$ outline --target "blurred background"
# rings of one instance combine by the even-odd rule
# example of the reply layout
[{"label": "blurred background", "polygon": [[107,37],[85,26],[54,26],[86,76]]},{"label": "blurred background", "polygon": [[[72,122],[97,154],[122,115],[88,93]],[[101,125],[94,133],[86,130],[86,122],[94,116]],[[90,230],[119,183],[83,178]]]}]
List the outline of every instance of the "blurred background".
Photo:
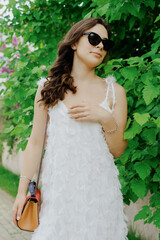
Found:
[{"label": "blurred background", "polygon": [[[17,191],[23,155],[32,127],[34,98],[37,88],[37,81],[42,77],[46,77],[49,70],[57,56],[58,45],[72,25],[82,19],[90,17],[103,17],[111,26],[111,38],[115,44],[108,62],[97,67],[96,72],[101,78],[113,73],[119,83],[125,88],[128,105],[128,120],[123,139],[128,139],[128,145],[123,155],[114,160],[119,170],[119,177],[125,205],[125,211],[129,219],[129,239],[154,240],[160,239],[159,235],[160,225],[160,130],[160,2],[155,0],[86,0],[82,1],[56,0],[27,1],[21,0],[2,0],[0,4],[0,187],[1,191],[0,198],[0,230],[1,234],[0,239],[30,239],[30,235],[15,228],[11,222],[11,211],[7,216],[5,222],[3,219],[4,209],[13,203]],[[6,197],[8,201],[4,206]]]}]

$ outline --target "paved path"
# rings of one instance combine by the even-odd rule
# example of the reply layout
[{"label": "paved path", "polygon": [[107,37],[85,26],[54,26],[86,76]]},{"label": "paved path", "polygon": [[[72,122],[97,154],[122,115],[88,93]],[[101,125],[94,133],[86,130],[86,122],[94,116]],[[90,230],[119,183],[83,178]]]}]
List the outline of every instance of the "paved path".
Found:
[{"label": "paved path", "polygon": [[14,198],[3,190],[1,188],[0,191],[0,240],[30,240],[31,238],[32,232],[26,232],[21,230],[17,227],[14,224],[12,218],[12,209],[15,198]]}]

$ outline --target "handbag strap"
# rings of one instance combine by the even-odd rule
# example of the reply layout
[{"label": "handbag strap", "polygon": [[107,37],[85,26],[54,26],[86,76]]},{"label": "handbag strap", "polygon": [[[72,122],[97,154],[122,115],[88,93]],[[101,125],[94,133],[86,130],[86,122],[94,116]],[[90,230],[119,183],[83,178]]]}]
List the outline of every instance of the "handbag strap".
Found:
[{"label": "handbag strap", "polygon": [[40,165],[39,168],[37,180],[35,192],[37,191],[39,183],[40,174],[42,165],[43,155],[45,143],[46,134],[47,130],[48,118],[49,117],[47,112],[47,117],[46,121],[45,130],[43,143],[41,155]]}]

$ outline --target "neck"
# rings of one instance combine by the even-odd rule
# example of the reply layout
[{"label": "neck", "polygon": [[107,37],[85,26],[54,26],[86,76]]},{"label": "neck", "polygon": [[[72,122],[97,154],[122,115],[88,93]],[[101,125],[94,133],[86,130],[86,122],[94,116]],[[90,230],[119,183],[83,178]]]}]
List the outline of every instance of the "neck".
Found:
[{"label": "neck", "polygon": [[89,84],[94,81],[92,80],[94,79],[95,81],[96,76],[97,77],[95,73],[95,68],[92,67],[92,68],[86,65],[87,64],[81,61],[79,61],[75,58],[74,58],[72,67],[71,76],[75,77],[74,78],[74,82],[77,84],[85,83]]}]

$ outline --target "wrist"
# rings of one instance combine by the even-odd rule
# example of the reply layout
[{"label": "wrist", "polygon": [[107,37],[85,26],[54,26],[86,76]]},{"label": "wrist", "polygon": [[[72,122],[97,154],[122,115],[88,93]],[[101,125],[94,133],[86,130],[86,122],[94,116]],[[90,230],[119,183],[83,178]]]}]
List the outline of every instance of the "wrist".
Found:
[{"label": "wrist", "polygon": [[117,131],[118,127],[118,125],[114,118],[111,119],[113,120],[107,121],[103,121],[101,125],[102,125],[102,131],[105,133],[113,133]]},{"label": "wrist", "polygon": [[102,125],[102,131],[105,133],[109,133],[110,134],[116,132],[118,128],[118,125],[115,121],[115,127],[113,128],[109,127],[111,128],[107,129],[106,128],[104,129]]},{"label": "wrist", "polygon": [[26,196],[26,192],[23,191],[21,192],[18,191],[17,196],[20,197]]},{"label": "wrist", "polygon": [[18,195],[26,195],[28,187],[29,187],[29,181],[28,180],[24,178],[20,178],[18,190]]},{"label": "wrist", "polygon": [[26,176],[22,175],[19,177],[22,178],[26,179],[26,181],[31,182],[31,179]]}]

